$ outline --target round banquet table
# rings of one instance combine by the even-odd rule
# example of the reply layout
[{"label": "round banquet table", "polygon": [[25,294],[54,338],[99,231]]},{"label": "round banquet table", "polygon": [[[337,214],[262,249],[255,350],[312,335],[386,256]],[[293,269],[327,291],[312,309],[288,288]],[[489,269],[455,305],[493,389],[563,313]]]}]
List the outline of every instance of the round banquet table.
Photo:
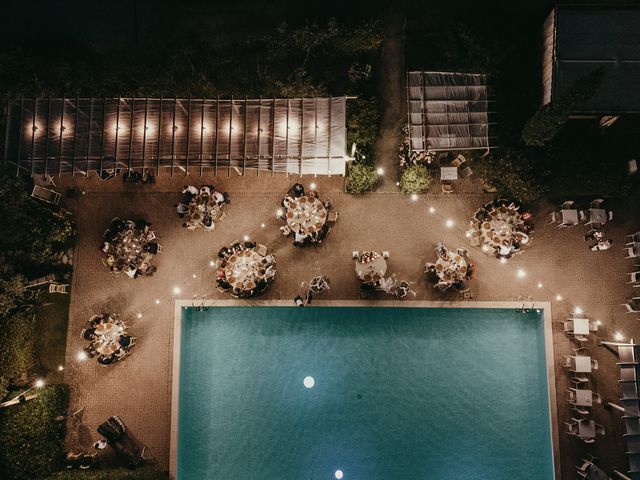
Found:
[{"label": "round banquet table", "polygon": [[118,337],[125,331],[121,323],[112,320],[108,322],[99,324],[96,328],[94,334],[95,334],[94,347],[99,354],[106,355],[111,355],[117,351],[120,347],[118,341]]},{"label": "round banquet table", "polygon": [[227,280],[233,289],[238,289],[242,291],[249,291],[254,289],[258,281],[264,277],[267,265],[264,257],[260,255],[252,249],[249,249],[240,251],[229,258],[225,268],[225,275]]},{"label": "round banquet table", "polygon": [[511,245],[519,225],[523,224],[520,214],[514,209],[503,206],[501,207],[494,207],[487,218],[479,223],[479,227],[482,241],[496,247],[506,244]]},{"label": "round banquet table", "polygon": [[321,201],[316,198],[306,196],[302,196],[292,201],[287,209],[286,218],[287,223],[292,230],[304,234],[308,234],[319,231],[325,223],[327,218],[327,211]]},{"label": "round banquet table", "polygon": [[387,263],[381,254],[378,257],[366,263],[356,260],[355,265],[355,270],[358,276],[362,281],[378,283],[384,276],[387,269]]},{"label": "round banquet table", "polygon": [[467,267],[466,260],[460,254],[450,254],[448,261],[441,257],[438,257],[435,264],[436,272],[440,279],[446,282],[455,282],[465,278],[467,271]]}]

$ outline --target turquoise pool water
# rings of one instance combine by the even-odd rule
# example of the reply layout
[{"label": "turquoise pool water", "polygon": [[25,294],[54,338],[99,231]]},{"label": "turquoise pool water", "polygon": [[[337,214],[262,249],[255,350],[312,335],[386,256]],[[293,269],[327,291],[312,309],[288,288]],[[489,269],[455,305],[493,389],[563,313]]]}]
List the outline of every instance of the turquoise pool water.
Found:
[{"label": "turquoise pool water", "polygon": [[[224,479],[243,480],[333,480],[340,469],[343,480],[507,480],[518,479],[552,480],[553,472],[542,312],[523,314],[504,309],[222,307],[200,312],[185,307],[182,316],[177,479],[182,480]],[[313,388],[306,388],[302,381],[310,375],[315,381]]]}]

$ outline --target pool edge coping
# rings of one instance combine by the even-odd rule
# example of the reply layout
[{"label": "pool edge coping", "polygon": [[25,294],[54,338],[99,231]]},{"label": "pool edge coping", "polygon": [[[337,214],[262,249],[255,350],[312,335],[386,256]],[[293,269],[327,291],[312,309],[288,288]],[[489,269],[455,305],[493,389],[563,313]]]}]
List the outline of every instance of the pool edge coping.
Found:
[{"label": "pool edge coping", "polygon": [[[555,359],[553,344],[551,302],[538,302],[534,308],[542,308],[543,318],[547,378],[548,402],[552,452],[553,479],[561,480],[560,473],[559,431],[556,392]],[[195,306],[193,300],[175,300],[174,311],[173,361],[171,383],[170,453],[169,474],[172,480],[176,480],[177,468],[178,422],[180,371],[182,308]],[[352,300],[315,300],[313,306],[356,307],[388,307],[411,308],[481,308],[490,309],[523,308],[522,302],[476,301],[374,301]],[[244,306],[280,306],[295,307],[290,300],[206,300],[198,304],[205,306],[235,307]]]}]

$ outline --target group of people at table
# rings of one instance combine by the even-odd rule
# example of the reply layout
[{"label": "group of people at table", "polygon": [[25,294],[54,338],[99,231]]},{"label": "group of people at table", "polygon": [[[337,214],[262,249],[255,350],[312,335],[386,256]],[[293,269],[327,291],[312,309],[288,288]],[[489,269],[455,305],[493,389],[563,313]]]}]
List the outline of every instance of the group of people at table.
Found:
[{"label": "group of people at table", "polygon": [[180,218],[187,218],[186,222],[183,223],[183,227],[189,230],[193,230],[198,227],[202,227],[209,232],[215,230],[215,221],[220,221],[225,217],[221,207],[226,203],[230,203],[229,195],[227,192],[221,193],[212,185],[204,185],[199,189],[192,185],[184,185],[182,192],[182,199],[176,206],[177,213]]},{"label": "group of people at table", "polygon": [[329,215],[328,210],[333,207],[329,201],[321,202],[318,198],[318,192],[312,189],[306,194],[303,184],[297,183],[284,196],[282,202],[283,210],[279,210],[278,217],[287,223],[279,229],[284,236],[294,235],[293,245],[299,247],[322,242],[330,230],[330,226],[328,222]]},{"label": "group of people at table", "polygon": [[471,279],[475,272],[475,265],[468,261],[468,253],[466,249],[462,248],[458,248],[456,252],[449,251],[447,247],[443,242],[439,242],[436,247],[435,251],[437,258],[435,263],[427,263],[425,267],[425,272],[427,277],[427,281],[440,291],[443,292],[453,288],[459,291],[466,290],[467,286],[467,281]]},{"label": "group of people at table", "polygon": [[83,329],[81,335],[89,344],[83,351],[91,358],[97,357],[97,363],[106,366],[123,359],[130,354],[131,349],[135,344],[135,338],[127,334],[127,325],[114,313],[104,313],[95,315],[90,318],[88,328]]},{"label": "group of people at table", "polygon": [[530,234],[534,229],[531,213],[527,211],[521,212],[523,208],[521,203],[516,200],[497,199],[484,205],[476,211],[471,221],[467,236],[472,246],[480,246],[485,253],[506,259],[519,252],[530,243]]},{"label": "group of people at table", "polygon": [[150,276],[157,270],[151,262],[153,256],[161,251],[161,246],[157,243],[155,234],[150,228],[151,224],[142,219],[134,221],[130,220],[125,220],[115,217],[112,221],[110,227],[104,232],[101,250],[104,256],[102,262],[113,274],[118,275],[124,273],[131,278],[136,278],[141,275]]},{"label": "group of people at table", "polygon": [[257,245],[252,242],[246,241],[244,242],[235,242],[220,249],[216,263],[216,278],[218,289],[224,292],[228,292],[235,297],[239,298],[250,297],[264,292],[275,278],[276,270],[275,256],[267,254],[267,248],[263,245]]},{"label": "group of people at table", "polygon": [[570,200],[564,202],[561,206],[559,212],[552,212],[551,217],[552,223],[558,222],[558,227],[571,227],[583,222],[591,228],[584,237],[585,241],[591,241],[595,243],[589,247],[591,251],[607,250],[612,246],[613,241],[607,238],[604,229],[604,225],[609,221],[613,220],[613,211],[606,208],[604,199],[594,199],[589,206],[588,213],[577,208],[574,201]]}]

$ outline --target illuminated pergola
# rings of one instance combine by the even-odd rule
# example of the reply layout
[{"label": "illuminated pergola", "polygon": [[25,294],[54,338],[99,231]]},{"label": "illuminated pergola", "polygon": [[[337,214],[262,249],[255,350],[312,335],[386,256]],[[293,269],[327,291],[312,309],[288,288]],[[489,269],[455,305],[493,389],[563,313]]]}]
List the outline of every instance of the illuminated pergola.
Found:
[{"label": "illuminated pergola", "polygon": [[19,172],[53,175],[99,172],[115,168],[174,172],[207,175],[229,174],[233,171],[243,175],[247,170],[305,174],[344,174],[346,154],[346,97],[331,98],[259,99],[95,98],[17,99],[9,103],[7,114],[6,145],[4,155],[5,169],[10,164]]},{"label": "illuminated pergola", "polygon": [[491,101],[489,97],[486,75],[448,72],[434,72],[414,71],[407,74],[408,123],[411,151],[443,151],[481,149],[493,147],[490,133]]}]

